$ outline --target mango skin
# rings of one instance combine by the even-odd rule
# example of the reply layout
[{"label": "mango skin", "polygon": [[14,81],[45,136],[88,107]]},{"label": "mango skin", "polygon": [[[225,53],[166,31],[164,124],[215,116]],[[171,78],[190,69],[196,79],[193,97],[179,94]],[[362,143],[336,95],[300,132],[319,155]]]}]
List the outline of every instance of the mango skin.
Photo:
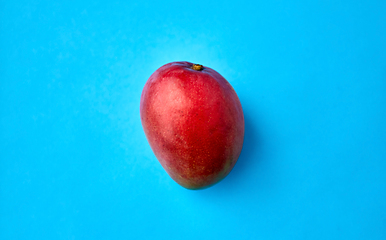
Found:
[{"label": "mango skin", "polygon": [[227,80],[214,70],[205,66],[199,71],[192,68],[193,64],[189,62],[172,62],[161,67],[150,76],[143,89],[140,102],[140,115],[143,128],[149,143],[156,157],[172,179],[182,186],[188,189],[202,189],[210,186],[222,180],[234,167],[241,152],[244,138],[244,117],[242,107],[237,94]]}]

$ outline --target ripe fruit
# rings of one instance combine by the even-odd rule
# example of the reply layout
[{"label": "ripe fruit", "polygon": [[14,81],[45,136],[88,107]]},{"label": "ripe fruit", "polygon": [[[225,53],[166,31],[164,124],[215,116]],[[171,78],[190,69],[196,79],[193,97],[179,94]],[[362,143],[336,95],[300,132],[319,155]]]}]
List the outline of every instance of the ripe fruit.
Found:
[{"label": "ripe fruit", "polygon": [[244,135],[244,118],[241,105],[236,93],[230,84],[218,73],[212,69],[204,66],[187,62],[172,62],[161,67],[152,74],[146,83],[141,96],[140,107],[140,113],[143,128],[152,150],[163,167],[172,178],[179,184],[188,189],[198,189],[208,187],[222,180],[232,169],[241,153]]}]

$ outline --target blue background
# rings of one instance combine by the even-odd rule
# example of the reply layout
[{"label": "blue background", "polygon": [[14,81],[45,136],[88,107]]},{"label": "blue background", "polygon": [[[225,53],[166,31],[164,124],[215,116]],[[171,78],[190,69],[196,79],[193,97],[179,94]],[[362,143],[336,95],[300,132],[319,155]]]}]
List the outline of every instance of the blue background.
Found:
[{"label": "blue background", "polygon": [[[386,239],[386,1],[261,1],[253,3],[245,1],[167,1],[138,3],[127,1],[4,1],[0,2],[0,104],[0,239],[315,239]],[[147,78],[159,67],[166,63],[180,60],[203,64],[220,72],[234,87],[241,101],[245,113],[246,131],[243,151],[233,171],[219,184],[203,191],[189,191],[174,183],[155,158],[144,135],[139,116],[140,95]]]}]

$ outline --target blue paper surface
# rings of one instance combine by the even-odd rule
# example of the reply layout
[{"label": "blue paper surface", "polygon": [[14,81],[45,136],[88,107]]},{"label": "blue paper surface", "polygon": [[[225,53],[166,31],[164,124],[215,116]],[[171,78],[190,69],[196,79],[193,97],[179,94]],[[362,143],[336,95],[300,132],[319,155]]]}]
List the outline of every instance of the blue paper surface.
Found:
[{"label": "blue paper surface", "polygon": [[[386,1],[380,1],[160,1],[0,1],[0,239],[322,239],[386,239]],[[221,182],[206,190],[192,191],[182,188],[167,175],[152,152],[142,129],[139,114],[140,95],[146,80],[157,68],[171,61],[189,61],[213,68],[225,77],[235,89],[243,106],[246,124],[245,142],[238,162],[230,174]]]}]

